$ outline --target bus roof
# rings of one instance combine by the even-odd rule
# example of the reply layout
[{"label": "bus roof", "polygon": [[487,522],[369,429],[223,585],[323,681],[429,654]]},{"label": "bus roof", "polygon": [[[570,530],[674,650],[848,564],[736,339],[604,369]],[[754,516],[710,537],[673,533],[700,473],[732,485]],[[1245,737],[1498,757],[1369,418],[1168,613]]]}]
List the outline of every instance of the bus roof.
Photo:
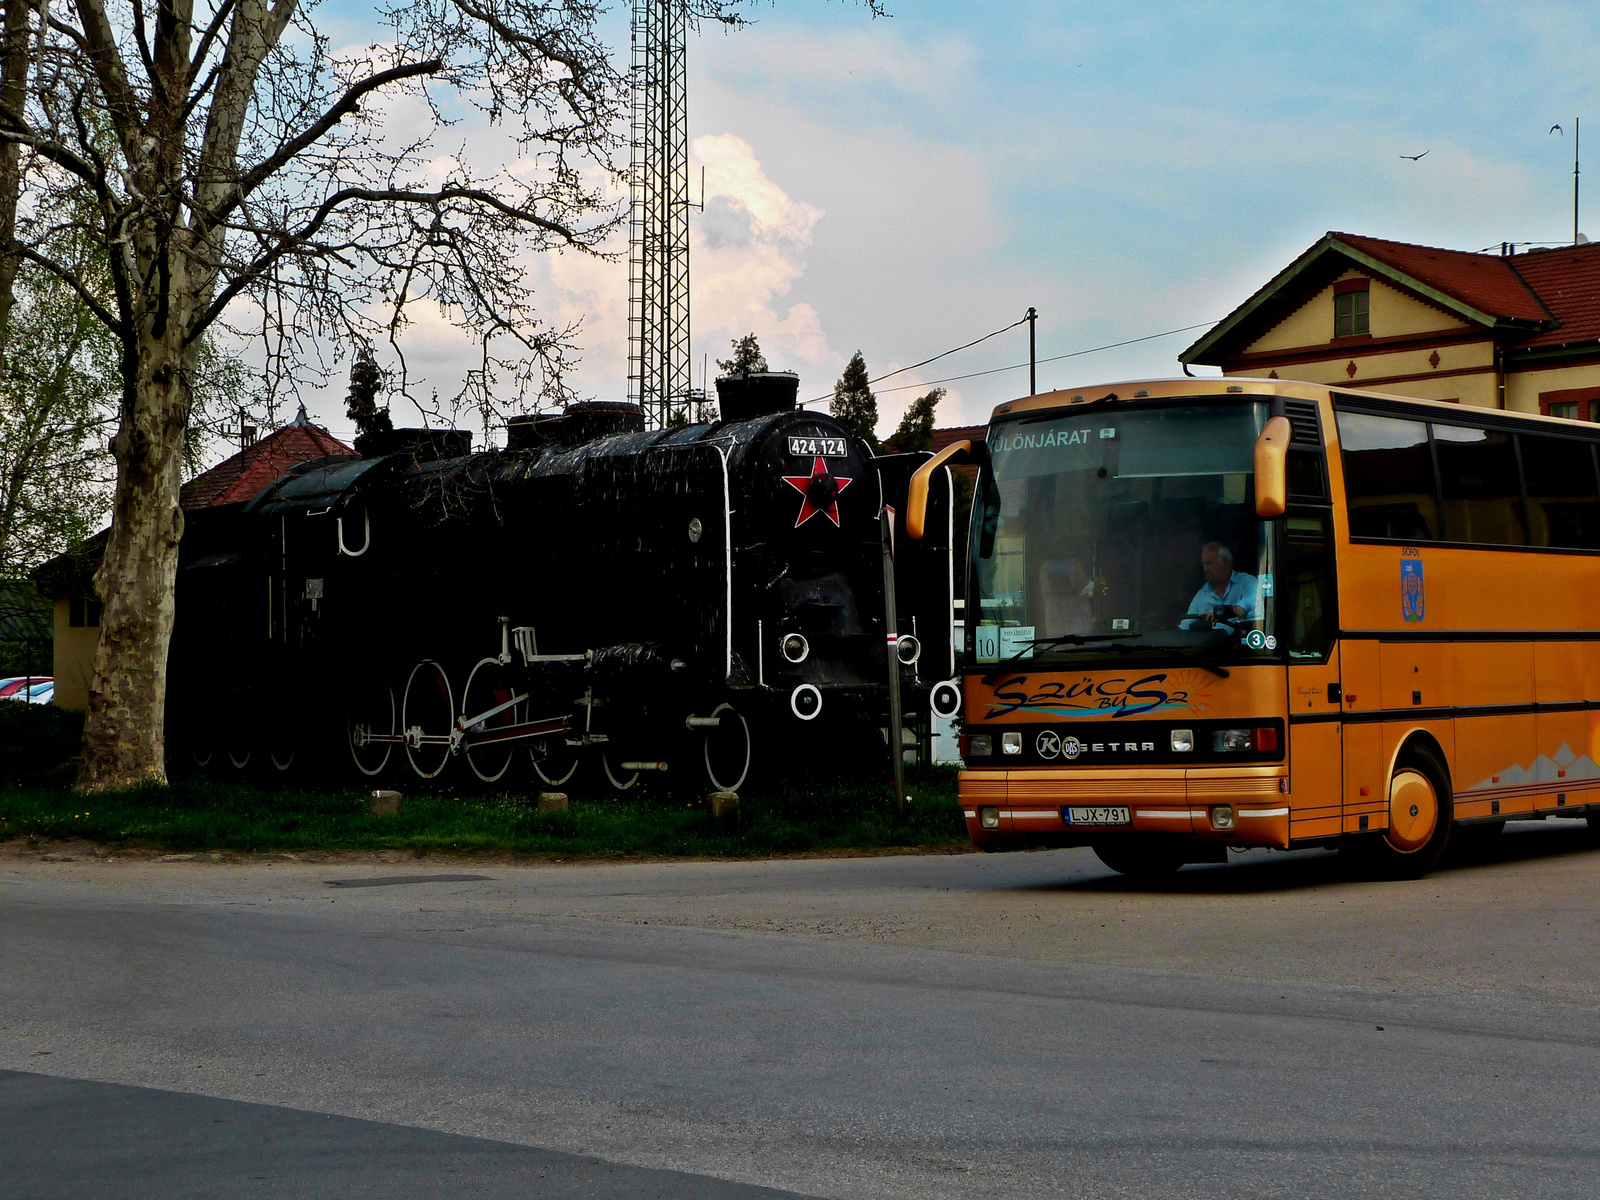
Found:
[{"label": "bus roof", "polygon": [[1586,425],[1593,433],[1593,424],[1517,410],[1481,409],[1469,405],[1323,383],[1313,383],[1291,380],[1229,377],[1187,378],[1128,380],[1053,390],[1005,402],[994,408],[990,420],[1043,410],[1065,408],[1113,397],[1116,401],[1235,394],[1264,397],[1280,396],[1313,401],[1332,394],[1402,403],[1453,414],[1457,419],[1476,411],[1507,415],[1537,423],[1568,427],[1574,424]]}]

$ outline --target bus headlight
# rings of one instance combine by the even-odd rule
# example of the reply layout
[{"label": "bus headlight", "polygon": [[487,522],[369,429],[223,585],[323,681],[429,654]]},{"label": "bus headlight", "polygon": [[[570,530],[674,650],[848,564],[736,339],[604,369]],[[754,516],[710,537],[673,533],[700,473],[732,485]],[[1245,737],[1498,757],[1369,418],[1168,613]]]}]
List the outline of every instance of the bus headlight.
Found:
[{"label": "bus headlight", "polygon": [[1189,729],[1173,729],[1170,736],[1170,743],[1172,751],[1182,753],[1191,752],[1194,748],[1194,742],[1193,731]]},{"label": "bus headlight", "polygon": [[992,757],[993,745],[992,734],[972,734],[964,735],[967,745],[967,756],[978,758]]},{"label": "bus headlight", "polygon": [[1213,752],[1248,752],[1254,748],[1253,730],[1246,728],[1218,730],[1213,733]]},{"label": "bus headlight", "polygon": [[997,807],[986,806],[979,808],[979,818],[980,826],[986,830],[996,830],[999,826],[999,811]]},{"label": "bus headlight", "polygon": [[1228,830],[1235,827],[1235,816],[1233,808],[1229,805],[1216,805],[1211,808],[1210,813],[1212,828],[1219,830]]},{"label": "bus headlight", "polygon": [[1002,734],[1002,753],[1006,755],[1020,755],[1022,747],[1022,734],[1018,731],[1009,731]]},{"label": "bus headlight", "polygon": [[796,633],[791,633],[782,637],[780,641],[780,652],[785,659],[792,664],[801,664],[809,655],[809,643],[803,635]]}]

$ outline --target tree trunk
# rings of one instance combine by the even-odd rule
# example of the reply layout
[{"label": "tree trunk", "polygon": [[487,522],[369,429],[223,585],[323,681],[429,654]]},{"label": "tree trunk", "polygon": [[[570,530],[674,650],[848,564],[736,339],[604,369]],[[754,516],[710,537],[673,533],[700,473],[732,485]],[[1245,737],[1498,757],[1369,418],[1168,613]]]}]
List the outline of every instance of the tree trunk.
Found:
[{"label": "tree trunk", "polygon": [[174,614],[174,584],[184,516],[179,505],[184,437],[189,409],[194,351],[182,348],[181,321],[167,321],[159,334],[141,330],[133,382],[123,402],[122,424],[111,445],[119,468],[110,538],[94,583],[102,605],[100,634],[94,658],[78,790],[84,792],[115,790],[147,782],[164,782],[164,724],[168,650]]},{"label": "tree trunk", "polygon": [[[14,142],[0,144],[0,381],[4,380],[4,359],[10,331],[10,315],[15,302],[14,283],[20,259],[13,247],[20,188],[20,145]],[[0,107],[16,114],[22,111],[27,82],[29,23],[32,0],[4,0],[3,30],[0,34]]]}]

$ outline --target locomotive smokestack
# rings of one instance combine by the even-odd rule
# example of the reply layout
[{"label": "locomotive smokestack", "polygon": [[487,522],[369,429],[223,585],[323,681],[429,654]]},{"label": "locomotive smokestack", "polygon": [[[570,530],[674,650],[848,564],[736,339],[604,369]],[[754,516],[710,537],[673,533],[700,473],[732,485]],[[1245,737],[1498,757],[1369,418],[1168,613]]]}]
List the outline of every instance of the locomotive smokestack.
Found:
[{"label": "locomotive smokestack", "polygon": [[721,417],[725,421],[742,421],[769,414],[795,410],[800,377],[794,372],[750,372],[719,377],[715,380]]}]

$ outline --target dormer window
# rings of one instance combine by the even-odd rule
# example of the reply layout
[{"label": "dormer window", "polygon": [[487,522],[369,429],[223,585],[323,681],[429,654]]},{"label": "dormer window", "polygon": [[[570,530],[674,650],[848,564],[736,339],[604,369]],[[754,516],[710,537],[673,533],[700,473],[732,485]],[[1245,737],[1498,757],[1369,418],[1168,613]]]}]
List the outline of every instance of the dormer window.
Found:
[{"label": "dormer window", "polygon": [[1365,279],[1340,280],[1334,286],[1335,326],[1334,338],[1339,338],[1370,334],[1369,311],[1370,281]]}]

